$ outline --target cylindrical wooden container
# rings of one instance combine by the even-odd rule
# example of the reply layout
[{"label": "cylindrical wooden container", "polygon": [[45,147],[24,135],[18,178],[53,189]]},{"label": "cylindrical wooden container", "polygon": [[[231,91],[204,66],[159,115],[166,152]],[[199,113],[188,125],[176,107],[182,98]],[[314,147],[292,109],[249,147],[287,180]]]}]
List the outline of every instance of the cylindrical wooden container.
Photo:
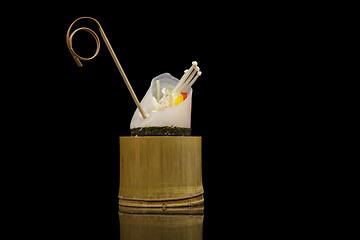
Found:
[{"label": "cylindrical wooden container", "polygon": [[203,196],[201,152],[201,137],[179,136],[143,136],[141,137],[120,137],[120,175],[119,198],[119,210],[127,212],[175,213],[179,212],[192,213],[203,213]]}]

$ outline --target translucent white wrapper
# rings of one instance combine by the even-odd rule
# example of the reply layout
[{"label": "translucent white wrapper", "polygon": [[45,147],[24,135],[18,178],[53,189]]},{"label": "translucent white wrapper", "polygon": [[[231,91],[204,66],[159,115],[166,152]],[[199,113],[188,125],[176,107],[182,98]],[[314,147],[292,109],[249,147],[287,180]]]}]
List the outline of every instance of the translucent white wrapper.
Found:
[{"label": "translucent white wrapper", "polygon": [[156,80],[159,80],[160,84],[160,89],[168,88],[167,84],[169,83],[171,89],[173,90],[179,81],[178,79],[172,76],[168,73],[164,73],[152,79],[150,87],[144,97],[140,103],[144,110],[149,116],[145,119],[144,119],[137,108],[133,116],[130,124],[130,128],[143,127],[156,127],[171,126],[187,128],[191,128],[191,110],[192,92],[192,88],[189,89],[187,93],[187,97],[184,101],[177,105],[172,107],[167,108],[158,112],[152,112],[154,99],[152,98],[156,96]]}]

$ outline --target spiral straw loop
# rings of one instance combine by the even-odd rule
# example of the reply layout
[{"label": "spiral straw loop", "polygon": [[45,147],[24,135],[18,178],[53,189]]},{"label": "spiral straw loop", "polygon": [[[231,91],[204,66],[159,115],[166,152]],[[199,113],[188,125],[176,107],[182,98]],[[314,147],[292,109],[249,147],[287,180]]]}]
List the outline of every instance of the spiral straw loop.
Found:
[{"label": "spiral straw loop", "polygon": [[[71,53],[77,57],[78,58],[82,60],[90,60],[94,58],[98,55],[100,48],[100,42],[99,38],[94,31],[90,29],[85,27],[82,27],[77,29],[70,35],[69,40],[70,48]],[[82,30],[89,32],[92,35],[96,41],[97,47],[95,54],[91,57],[87,58],[79,56],[73,49],[72,46],[72,39],[75,33],[81,30]]]},{"label": "spiral straw loop", "polygon": [[[77,19],[70,25],[70,26],[67,32],[66,37],[66,42],[69,50],[76,63],[79,67],[82,67],[82,64],[80,60],[90,60],[94,58],[98,55],[100,48],[100,40],[96,33],[92,30],[88,28],[84,27],[83,27],[76,29],[70,36],[70,31],[72,27],[78,20],[85,19],[89,19],[95,21],[98,27],[98,29],[111,55],[124,81],[135,103],[144,119],[147,117],[147,114],[145,113],[138,100],[135,93],[132,88],[129,81],[126,76],[124,71],[121,66],[117,58],[115,53],[112,48],[110,43],[107,38],[100,24],[96,19],[89,17],[81,17]],[[72,45],[72,39],[75,33],[82,30],[89,32],[92,35],[96,41],[97,45],[97,48],[95,53],[92,57],[88,58],[85,58],[80,56],[73,50]]]},{"label": "spiral straw loop", "polygon": [[[70,26],[67,32],[66,39],[67,45],[72,56],[79,67],[82,67],[80,60],[84,60],[84,61],[93,59],[94,58],[98,55],[100,48],[100,40],[96,33],[91,29],[89,28],[83,27],[76,29],[70,36],[70,31],[75,22],[82,19],[90,19],[95,21],[98,26],[99,30],[102,31],[101,27],[99,23],[96,19],[89,17],[81,17],[77,19],[70,25]],[[76,32],[80,31],[83,30],[89,32],[94,38],[96,42],[97,46],[97,48],[95,54],[91,57],[88,58],[82,57],[75,52],[72,47],[72,39]]]}]

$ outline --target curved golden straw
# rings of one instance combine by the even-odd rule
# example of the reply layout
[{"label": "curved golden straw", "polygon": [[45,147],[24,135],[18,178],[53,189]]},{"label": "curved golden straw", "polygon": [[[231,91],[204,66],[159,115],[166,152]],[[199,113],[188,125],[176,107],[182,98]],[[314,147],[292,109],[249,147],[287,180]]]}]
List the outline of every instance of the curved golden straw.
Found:
[{"label": "curved golden straw", "polygon": [[[100,24],[96,19],[89,17],[81,17],[77,19],[70,25],[70,26],[67,32],[66,37],[66,42],[70,52],[76,63],[79,67],[83,66],[80,60],[84,60],[84,61],[93,59],[94,58],[98,55],[100,48],[100,42],[99,38],[95,32],[89,28],[83,27],[76,29],[70,36],[70,31],[75,22],[82,19],[90,19],[96,22],[97,25],[101,35],[114,61],[127,87],[133,99],[144,119],[146,118],[146,115],[137,98],[119,62],[106,36]],[[92,57],[88,58],[85,58],[80,56],[73,50],[72,45],[72,38],[76,32],[82,30],[89,32],[95,39],[97,44],[97,48],[95,53]]]}]

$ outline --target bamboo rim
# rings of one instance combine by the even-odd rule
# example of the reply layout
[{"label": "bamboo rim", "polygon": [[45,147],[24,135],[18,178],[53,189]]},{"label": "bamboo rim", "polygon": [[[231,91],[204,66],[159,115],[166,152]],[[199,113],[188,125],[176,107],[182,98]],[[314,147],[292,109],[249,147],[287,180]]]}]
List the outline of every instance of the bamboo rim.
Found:
[{"label": "bamboo rim", "polygon": [[118,213],[121,214],[125,213],[126,214],[136,214],[157,215],[204,215],[204,206],[202,205],[198,205],[189,207],[169,208],[143,208],[135,207],[123,206],[119,205],[119,209]]},{"label": "bamboo rim", "polygon": [[204,205],[204,200],[203,193],[200,194],[200,195],[192,197],[184,198],[177,200],[170,200],[166,199],[154,201],[153,200],[149,201],[143,200],[129,200],[123,199],[119,196],[119,206],[129,207],[144,208],[174,208],[191,207],[195,206]]},{"label": "bamboo rim", "polygon": [[149,199],[131,198],[126,198],[119,195],[119,199],[127,201],[135,201],[152,202],[156,202],[173,201],[177,201],[190,199],[202,196],[204,193],[204,191],[203,191],[199,193],[191,196],[183,197],[173,198],[155,199]]}]

